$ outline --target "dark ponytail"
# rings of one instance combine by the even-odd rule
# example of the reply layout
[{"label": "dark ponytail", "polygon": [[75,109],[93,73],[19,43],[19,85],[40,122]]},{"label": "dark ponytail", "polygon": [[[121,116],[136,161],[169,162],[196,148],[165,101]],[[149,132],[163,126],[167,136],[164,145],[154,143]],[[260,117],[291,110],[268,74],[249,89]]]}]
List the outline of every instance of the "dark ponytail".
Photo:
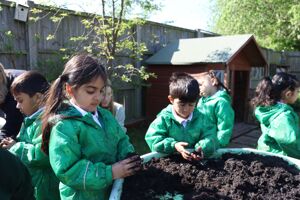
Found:
[{"label": "dark ponytail", "polygon": [[276,102],[281,101],[283,92],[287,90],[287,89],[292,91],[293,92],[300,86],[297,77],[294,75],[283,72],[279,72],[273,76],[272,80],[268,77],[266,77],[261,80],[256,88],[255,96],[252,100],[251,102],[254,107],[259,106],[267,106],[274,105]]},{"label": "dark ponytail", "polygon": [[272,80],[269,78],[271,77],[264,77],[258,84],[255,91],[255,97],[251,100],[251,104],[252,104],[254,108],[258,106],[268,106],[272,105],[276,102],[273,96],[272,95],[272,91],[273,87]]},{"label": "dark ponytail", "polygon": [[[49,152],[49,142],[51,129],[55,120],[48,120],[58,114],[58,111],[67,108],[67,104],[63,103],[64,100],[67,99],[64,91],[64,87],[66,83],[75,88],[78,88],[84,84],[88,83],[100,77],[101,77],[106,85],[107,77],[104,67],[98,63],[96,59],[86,54],[79,54],[71,58],[65,65],[64,71],[62,73],[55,81],[51,87],[47,95],[47,99],[44,113],[42,117],[42,130],[43,138],[42,145],[42,149],[47,155]],[[60,116],[63,119],[67,117]]]},{"label": "dark ponytail", "polygon": [[52,127],[50,121],[49,123],[49,118],[56,114],[58,110],[62,107],[63,100],[65,99],[65,94],[64,96],[63,88],[65,81],[60,76],[52,85],[46,96],[46,105],[44,113],[42,117],[42,134],[43,132],[42,139],[42,149],[47,155],[48,153],[48,149],[50,136],[50,132]]}]

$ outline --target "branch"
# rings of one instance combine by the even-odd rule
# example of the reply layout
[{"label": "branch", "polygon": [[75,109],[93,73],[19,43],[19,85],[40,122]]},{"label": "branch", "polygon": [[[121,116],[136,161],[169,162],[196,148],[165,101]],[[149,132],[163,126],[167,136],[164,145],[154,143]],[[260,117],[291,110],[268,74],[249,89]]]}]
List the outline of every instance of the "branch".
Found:
[{"label": "branch", "polygon": [[[103,28],[107,23],[106,19],[105,4],[105,0],[102,0],[102,18],[103,16],[102,24]],[[110,49],[110,42],[108,33],[104,32],[104,37],[106,44],[108,50]],[[105,52],[106,56],[109,57],[110,57],[110,55],[109,51],[106,51]]]},{"label": "branch", "polygon": [[102,16],[104,19],[106,15],[105,10],[105,0],[102,0]]},{"label": "branch", "polygon": [[115,20],[114,21],[115,17],[115,2],[116,1],[112,0],[112,20],[113,18],[112,23],[112,28],[114,28],[114,24]]},{"label": "branch", "polygon": [[116,43],[118,36],[121,24],[123,19],[124,9],[124,0],[121,0],[121,8],[119,13],[119,17],[116,25],[113,30],[115,31],[113,31],[112,40],[113,45],[112,50],[112,54],[114,54],[115,53]]}]

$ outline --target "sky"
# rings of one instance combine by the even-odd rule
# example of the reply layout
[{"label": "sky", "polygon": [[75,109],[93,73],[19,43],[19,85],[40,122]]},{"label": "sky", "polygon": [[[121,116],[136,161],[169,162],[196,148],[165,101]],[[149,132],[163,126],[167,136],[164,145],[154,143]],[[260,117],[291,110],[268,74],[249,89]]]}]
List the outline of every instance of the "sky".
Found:
[{"label": "sky", "polygon": [[190,29],[198,29],[209,30],[209,22],[212,16],[209,14],[211,13],[210,8],[210,0],[163,0],[163,6],[162,11],[156,12],[151,16],[150,21],[153,21],[163,23],[170,21],[174,22],[168,24],[177,26]]},{"label": "sky", "polygon": [[[193,29],[191,30],[200,29],[210,31],[209,23],[212,17],[210,7],[211,9],[211,4],[212,0],[155,0],[160,2],[162,6],[161,11],[158,11],[152,14],[148,20],[151,21],[172,25],[184,28]],[[58,5],[63,5],[70,9],[74,10],[96,12],[96,9],[99,9],[99,2],[97,6],[97,2],[101,0],[50,0],[55,2]],[[33,0],[36,2],[47,2],[44,0]]]}]

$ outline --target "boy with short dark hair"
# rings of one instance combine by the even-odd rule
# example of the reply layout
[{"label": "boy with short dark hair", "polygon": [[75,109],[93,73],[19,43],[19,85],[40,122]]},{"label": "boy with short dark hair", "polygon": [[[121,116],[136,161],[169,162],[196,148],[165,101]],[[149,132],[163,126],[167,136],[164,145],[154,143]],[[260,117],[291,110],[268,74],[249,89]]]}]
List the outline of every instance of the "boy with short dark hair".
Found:
[{"label": "boy with short dark hair", "polygon": [[11,138],[5,138],[0,144],[2,147],[7,149],[14,154],[19,157],[22,162],[26,165],[32,177],[32,182],[35,189],[35,196],[37,200],[41,200],[52,199],[50,200],[60,199],[59,196],[58,180],[51,168],[48,156],[42,152],[41,147],[42,138],[41,129],[41,116],[43,112],[44,100],[44,96],[49,87],[49,84],[43,75],[37,72],[32,71],[28,71],[17,77],[13,82],[11,86],[11,92],[17,102],[17,107],[23,114],[27,116],[24,120],[16,141]]},{"label": "boy with short dark hair", "polygon": [[[180,153],[184,159],[191,160],[199,160],[203,158],[212,155],[218,147],[218,143],[216,137],[215,130],[212,124],[208,123],[206,119],[195,107],[199,98],[199,84],[194,78],[186,73],[173,73],[170,79],[169,88],[169,94],[168,98],[171,104],[160,112],[157,117],[151,124],[145,136],[145,139],[151,150],[151,151],[155,151],[168,154],[176,152]],[[194,149],[194,152],[190,152],[186,149]]]}]

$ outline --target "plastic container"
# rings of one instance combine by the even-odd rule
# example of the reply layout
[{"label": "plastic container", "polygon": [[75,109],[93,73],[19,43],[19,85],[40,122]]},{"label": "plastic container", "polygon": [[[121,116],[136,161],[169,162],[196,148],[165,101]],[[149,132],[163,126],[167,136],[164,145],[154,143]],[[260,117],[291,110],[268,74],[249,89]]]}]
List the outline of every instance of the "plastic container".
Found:
[{"label": "plastic container", "polygon": [[[217,158],[226,153],[239,154],[246,154],[253,153],[261,155],[270,156],[276,156],[281,158],[288,162],[289,164],[294,165],[300,170],[300,160],[286,156],[276,154],[272,153],[249,148],[225,148],[221,149],[218,149],[214,155],[212,157]],[[121,200],[122,188],[124,180],[125,179],[119,179],[115,180],[113,185],[109,200]],[[145,161],[143,162],[147,162],[153,158],[158,158],[167,156],[169,154],[156,153],[158,152],[153,152],[141,156],[141,158]]]}]

